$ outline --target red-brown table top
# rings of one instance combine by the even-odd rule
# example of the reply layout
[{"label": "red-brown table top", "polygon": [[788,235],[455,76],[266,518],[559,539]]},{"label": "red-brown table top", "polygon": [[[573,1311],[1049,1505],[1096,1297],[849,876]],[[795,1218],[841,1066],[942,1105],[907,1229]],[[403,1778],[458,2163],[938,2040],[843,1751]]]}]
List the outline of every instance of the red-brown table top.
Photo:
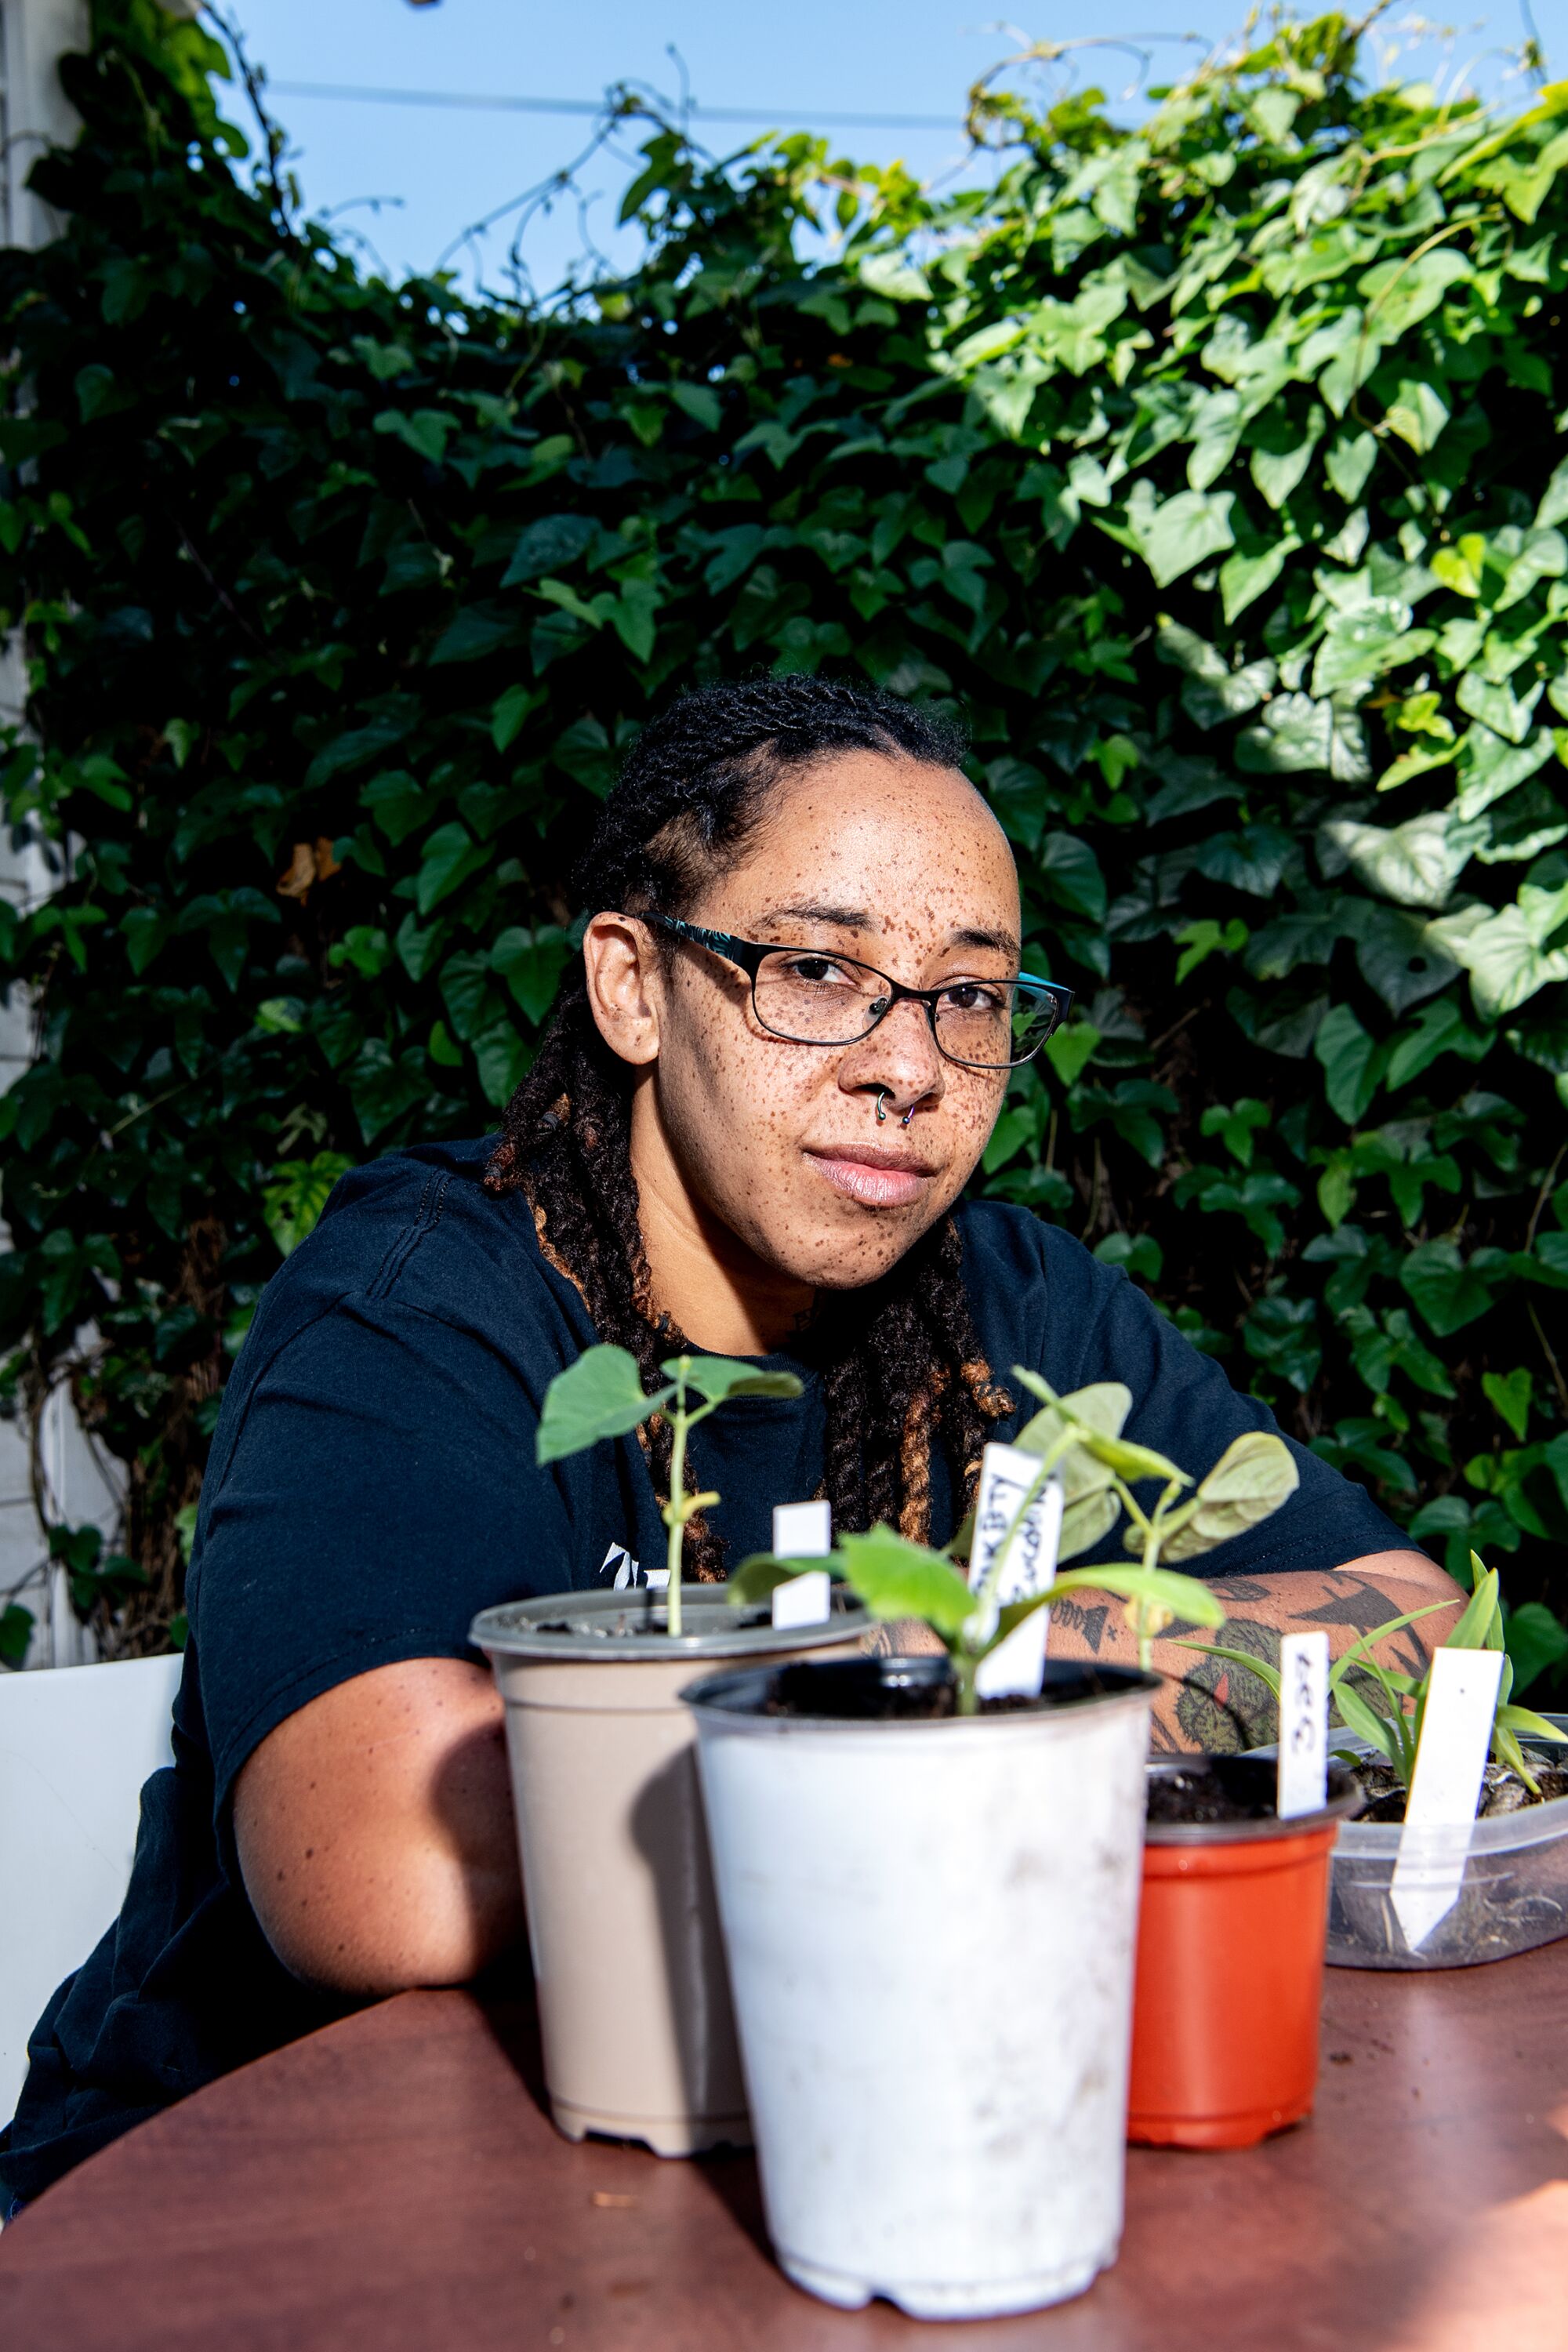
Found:
[{"label": "red-brown table top", "polygon": [[212,2085],[68,2175],[0,2238],[0,2344],[15,2352],[671,2352],[745,2346],[747,2352],[858,2352],[921,2344],[1016,2352],[1561,2352],[1568,2338],[1568,1941],[1471,1970],[1408,1975],[1329,1972],[1319,2105],[1312,2121],[1246,2154],[1129,2153],[1127,2225],[1120,2263],[1076,2303],[1016,2319],[924,2328],[884,2305],[840,2314],[789,2286],[770,2261],[751,2158],[661,2161],[631,2146],[563,2142],[546,2119],[529,2010],[457,1992],[410,1993],[363,2011]]}]

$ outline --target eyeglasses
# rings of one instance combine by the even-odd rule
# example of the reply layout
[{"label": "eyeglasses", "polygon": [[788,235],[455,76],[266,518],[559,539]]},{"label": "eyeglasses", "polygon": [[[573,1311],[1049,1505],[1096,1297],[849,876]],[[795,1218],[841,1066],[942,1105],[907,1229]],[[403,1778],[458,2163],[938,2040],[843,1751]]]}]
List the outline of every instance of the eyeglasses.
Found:
[{"label": "eyeglasses", "polygon": [[956,977],[931,990],[912,989],[868,965],[828,950],[755,943],[651,911],[637,919],[670,937],[695,945],[733,964],[751,977],[753,1009],[761,1027],[784,1040],[824,1046],[847,1045],[868,1036],[896,1003],[906,999],[923,1005],[938,1049],[949,1061],[975,1069],[1004,1069],[1026,1064],[1065,1019],[1074,992],[1065,986],[1022,973],[1015,980]]}]

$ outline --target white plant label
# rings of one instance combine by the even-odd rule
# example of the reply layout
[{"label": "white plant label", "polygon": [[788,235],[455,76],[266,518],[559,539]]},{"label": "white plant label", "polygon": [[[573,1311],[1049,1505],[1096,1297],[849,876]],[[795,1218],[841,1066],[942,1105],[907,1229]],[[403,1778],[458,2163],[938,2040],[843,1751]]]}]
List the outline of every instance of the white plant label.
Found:
[{"label": "white plant label", "polygon": [[[828,1556],[832,1547],[830,1504],[824,1498],[811,1501],[774,1507],[773,1517],[773,1551],[780,1559]],[[827,1570],[808,1570],[774,1588],[772,1596],[772,1622],[775,1629],[787,1629],[826,1622],[831,1608],[830,1575]]]},{"label": "white plant label", "polygon": [[1326,1631],[1284,1636],[1281,1643],[1279,1732],[1277,1776],[1277,1813],[1283,1820],[1320,1811],[1327,1801],[1329,1641]]},{"label": "white plant label", "polygon": [[832,1548],[831,1510],[827,1499],[819,1499],[774,1507],[773,1513],[773,1552],[781,1559],[828,1556]]},{"label": "white plant label", "polygon": [[1451,1909],[1461,1889],[1504,1661],[1500,1651],[1438,1648],[1434,1654],[1422,1732],[1391,1889],[1391,1900],[1409,1950],[1417,1950]]},{"label": "white plant label", "polygon": [[[987,1577],[1027,1491],[1039,1474],[1039,1456],[1021,1449],[993,1443],[984,1447],[976,1504],[969,1576],[971,1586],[977,1591]],[[994,1593],[999,1604],[1005,1605],[1047,1590],[1055,1578],[1065,1496],[1060,1479],[1052,1478],[1031,1507],[1002,1562]],[[976,1672],[975,1689],[982,1698],[1008,1695],[1038,1696],[1043,1684],[1049,1611],[1041,1608],[980,1663]]]}]

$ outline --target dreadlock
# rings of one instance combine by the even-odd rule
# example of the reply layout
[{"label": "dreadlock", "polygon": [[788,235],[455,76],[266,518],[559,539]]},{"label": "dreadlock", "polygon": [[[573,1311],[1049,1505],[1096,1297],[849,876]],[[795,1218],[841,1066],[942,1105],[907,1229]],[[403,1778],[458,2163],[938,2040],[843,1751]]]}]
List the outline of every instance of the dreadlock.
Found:
[{"label": "dreadlock", "polygon": [[[951,769],[963,758],[963,738],[943,719],[881,692],[797,674],[711,686],[686,696],[641,733],[604,809],[581,874],[582,895],[594,906],[684,916],[741,854],[777,784],[787,773],[853,749]],[[838,1528],[858,1529],[884,1519],[917,1541],[930,1536],[932,1445],[941,1446],[961,1507],[971,1496],[989,1425],[1014,1407],[985,1362],[961,1276],[959,1234],[947,1216],[876,1284],[825,1302],[806,1345],[823,1372],[826,1408],[825,1490]],[[630,1350],[649,1390],[660,1384],[659,1359],[689,1344],[654,1304],[629,1150],[629,1072],[599,1036],[580,960],[568,976],[532,1069],[509,1103],[484,1182],[493,1195],[523,1192],[547,1259],[578,1287],[600,1339]],[[688,1556],[700,1580],[723,1577],[722,1543],[700,1517],[689,1523]],[[656,1488],[668,1494],[672,1447],[668,1423],[658,1416],[644,1434]]]}]

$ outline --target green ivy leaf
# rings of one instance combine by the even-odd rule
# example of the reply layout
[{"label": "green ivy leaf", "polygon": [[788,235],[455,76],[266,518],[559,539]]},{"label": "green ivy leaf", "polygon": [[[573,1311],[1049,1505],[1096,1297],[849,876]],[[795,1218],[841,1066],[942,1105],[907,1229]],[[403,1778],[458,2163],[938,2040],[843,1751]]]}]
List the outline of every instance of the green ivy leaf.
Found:
[{"label": "green ivy leaf", "polygon": [[547,1388],[536,1434],[536,1460],[541,1465],[567,1457],[602,1441],[626,1434],[669,1402],[676,1391],[671,1382],[650,1393],[645,1392],[637,1362],[629,1351],[616,1346],[599,1345],[585,1349],[575,1363],[556,1376]]}]

